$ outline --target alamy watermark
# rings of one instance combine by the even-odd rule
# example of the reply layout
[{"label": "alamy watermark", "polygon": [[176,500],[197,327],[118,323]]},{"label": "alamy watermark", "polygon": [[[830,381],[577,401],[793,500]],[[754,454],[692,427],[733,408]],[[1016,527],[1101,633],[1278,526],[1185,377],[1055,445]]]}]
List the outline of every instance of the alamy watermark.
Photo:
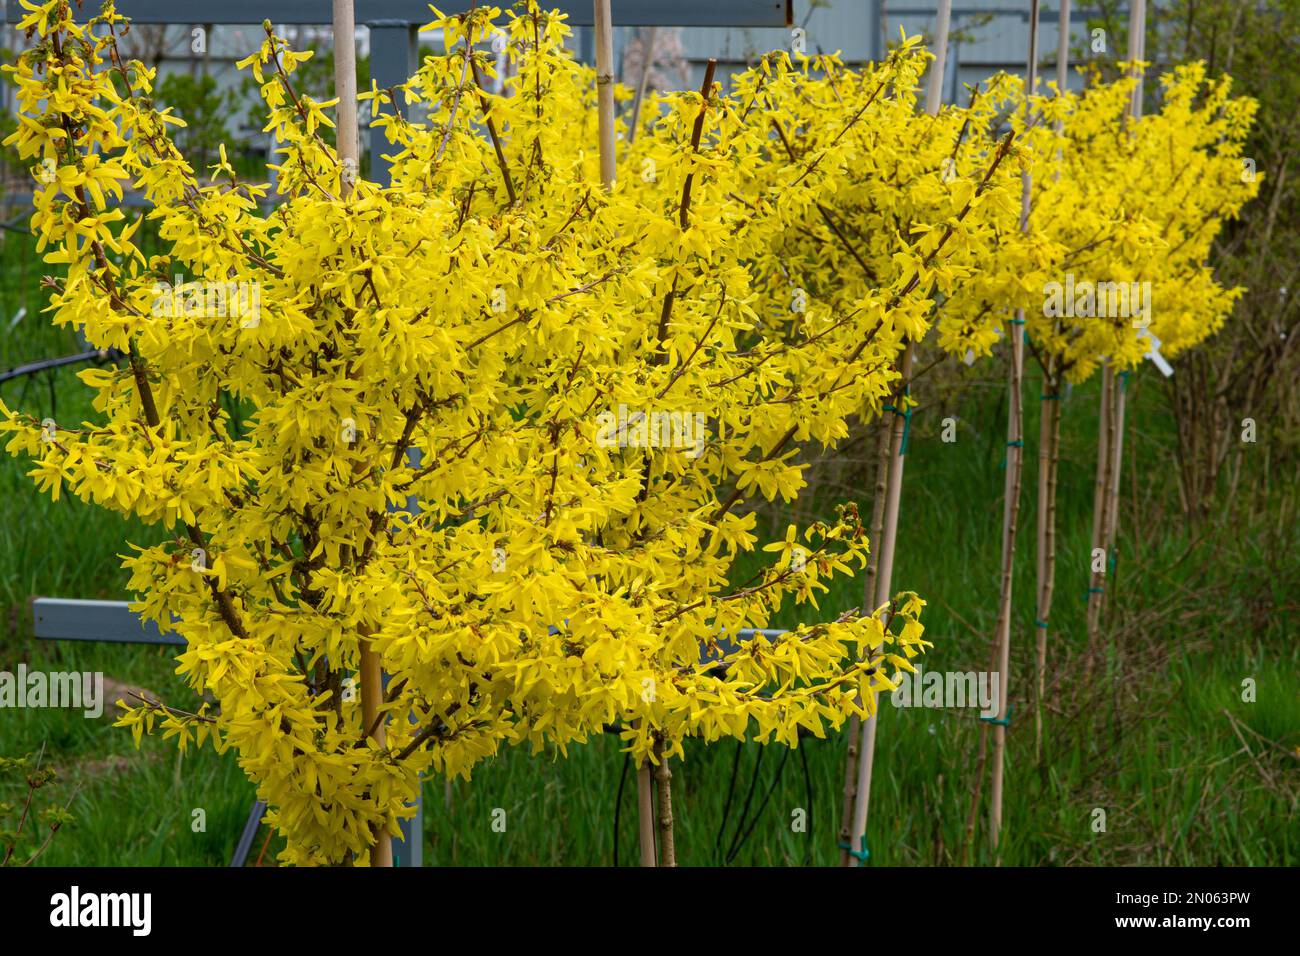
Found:
[{"label": "alamy watermark", "polygon": [[173,283],[163,281],[154,283],[151,314],[156,317],[241,318],[241,328],[257,328],[260,324],[261,288],[258,282],[241,281],[221,282],[203,280],[185,283],[181,275],[176,274]]},{"label": "alamy watermark", "polygon": [[1066,273],[1064,284],[1054,280],[1045,283],[1043,289],[1044,296],[1043,315],[1049,318],[1066,317],[1128,318],[1133,320],[1133,327],[1146,327],[1151,322],[1151,282],[1076,281],[1073,273]]},{"label": "alamy watermark", "polygon": [[152,898],[150,892],[112,893],[83,892],[74,884],[67,893],[56,893],[51,898],[50,926],[58,928],[90,927],[94,928],[113,927],[129,928],[136,937],[149,936],[151,931],[151,910]]},{"label": "alamy watermark", "polygon": [[26,664],[20,663],[16,672],[0,671],[0,708],[62,708],[81,709],[86,718],[97,719],[103,714],[103,672],[56,672],[28,671]]},{"label": "alamy watermark", "polygon": [[598,430],[595,442],[602,447],[685,449],[686,457],[697,458],[703,451],[706,439],[706,415],[700,412],[652,411],[629,410],[625,404],[620,404],[616,411],[604,411],[597,415]]},{"label": "alamy watermark", "polygon": [[1000,706],[1000,681],[998,672],[952,672],[924,671],[918,666],[915,673],[902,673],[899,686],[890,694],[894,707],[955,708],[979,707],[981,716],[990,718],[997,717]]}]

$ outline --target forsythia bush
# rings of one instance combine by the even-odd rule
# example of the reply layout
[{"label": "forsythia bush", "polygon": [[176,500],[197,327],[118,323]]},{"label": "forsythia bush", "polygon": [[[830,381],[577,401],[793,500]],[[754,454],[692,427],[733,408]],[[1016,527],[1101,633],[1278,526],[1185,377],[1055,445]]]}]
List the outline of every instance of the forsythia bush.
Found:
[{"label": "forsythia bush", "polygon": [[[952,329],[947,347],[964,353],[972,341],[988,344],[995,340],[1006,302],[1026,293],[1016,276],[1032,271],[1023,260],[1030,251],[1019,240],[1020,171],[1025,159],[1016,136],[998,128],[997,107],[1011,78],[998,77],[991,91],[975,95],[967,107],[946,109],[934,118],[918,110],[917,90],[930,56],[915,37],[904,38],[885,62],[852,71],[833,54],[804,59],[793,69],[784,54],[772,53],[736,81],[735,147],[743,195],[759,197],[743,212],[743,229],[755,241],[750,267],[756,281],[775,302],[811,303],[841,318],[847,337],[892,361],[905,337],[918,341],[928,332],[941,304],[949,315],[962,309],[968,320],[963,331]],[[665,151],[654,126],[634,143],[642,162],[659,163]],[[770,337],[779,343],[787,326],[802,320],[796,308],[774,317]],[[907,290],[899,308],[889,309],[881,297],[892,289]]]},{"label": "forsythia bush", "polygon": [[[776,562],[747,582],[728,584],[734,558],[757,544],[746,495],[793,497],[802,486],[799,443],[842,438],[847,417],[878,403],[892,380],[887,342],[869,349],[865,329],[918,322],[943,244],[933,239],[846,315],[823,301],[780,319],[749,267],[774,226],[757,222],[753,241],[738,226],[755,218],[733,142],[746,132],[740,101],[708,92],[674,98],[654,134],[662,149],[652,187],[603,191],[594,176],[591,76],[563,52],[564,22],[533,7],[503,24],[516,68],[500,98],[482,91],[490,60],[465,60],[500,11],[437,19],[448,43],[390,103],[387,91],[369,91],[393,144],[392,187],[359,181],[320,137],[331,107],[295,91],[292,74],[304,58],[271,33],[249,60],[282,151],[275,207],[264,211],[267,187],[241,182],[223,156],[205,185],[168,139],[174,119],[151,105],[153,71],[118,54],[124,23],[111,6],[83,27],[65,0],[25,6],[32,46],[12,69],[23,116],[12,140],[37,177],[33,227],[49,265],[53,318],[129,355],[128,368],[82,372],[101,420],[70,429],[2,408],[9,451],[31,456],[38,486],[137,516],[171,535],[127,559],[139,610],[187,639],[178,671],[215,705],[139,707],[122,721],[132,729],[235,750],[288,842],[288,863],[366,862],[376,826],[395,832],[424,771],[464,774],[506,742],[564,747],[616,726],[635,756],[680,752],[683,737],[755,736],[788,744],[862,711],[924,645],[915,594],[892,602],[889,629],[856,607],[776,639],[722,640],[745,626],[764,625],[786,598],[815,603],[828,578],[863,562],[867,541],[853,507],[769,546]],[[387,675],[384,745],[363,724],[354,675],[364,645],[378,652]],[[825,186],[816,158],[786,158],[789,189]],[[169,251],[148,258],[133,240],[148,217]],[[127,186],[143,191],[149,211],[129,217],[118,204]],[[240,428],[225,408],[232,399],[248,411]],[[419,513],[395,511],[414,495]]]},{"label": "forsythia bush", "polygon": [[1240,155],[1257,106],[1252,99],[1230,97],[1230,79],[1207,85],[1204,64],[1190,64],[1161,77],[1159,110],[1137,118],[1124,115],[1137,81],[1131,77],[1089,87],[1085,92],[1030,96],[1034,127],[1025,130],[1023,88],[1017,93],[1015,120],[1030,146],[1034,204],[1030,220],[1031,235],[1044,249],[1042,266],[1032,278],[1034,297],[1026,306],[1027,328],[1041,359],[1052,358],[1055,373],[1077,383],[1089,377],[1104,357],[1120,368],[1136,367],[1154,346],[1167,358],[1198,344],[1221,327],[1242,290],[1221,288],[1206,261],[1222,225],[1259,191],[1258,178],[1248,173]]}]

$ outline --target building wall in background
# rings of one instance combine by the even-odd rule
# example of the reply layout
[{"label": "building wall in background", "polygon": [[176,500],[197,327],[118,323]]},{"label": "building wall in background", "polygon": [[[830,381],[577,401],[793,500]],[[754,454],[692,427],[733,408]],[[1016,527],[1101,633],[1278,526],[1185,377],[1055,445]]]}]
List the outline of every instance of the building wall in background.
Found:
[{"label": "building wall in background", "polygon": [[[878,59],[888,41],[897,41],[900,25],[909,35],[934,31],[935,0],[829,0],[828,5],[811,8],[810,0],[794,0],[794,23],[806,32],[805,47],[809,53],[839,51],[846,63]],[[943,96],[947,102],[965,98],[965,87],[1001,70],[1022,73],[1028,41],[1030,0],[954,0],[952,28],[970,35],[951,43]],[[171,72],[210,73],[222,89],[240,89],[243,77],[233,64],[254,50],[261,41],[261,29],[250,26],[208,26],[206,57],[191,53],[192,25],[133,29],[134,52],[147,62],[158,62],[161,75]],[[762,52],[791,46],[791,31],[777,28],[692,28],[677,31],[692,89],[701,82],[706,59],[716,56],[723,77],[742,70]],[[1046,71],[1054,61],[1059,18],[1056,0],[1043,0],[1039,35],[1040,61]],[[331,41],[328,27],[279,27],[297,47],[315,41],[321,48]],[[1091,11],[1081,2],[1071,18],[1071,48],[1082,48],[1086,37],[1084,21]],[[243,107],[229,121],[232,133],[260,143],[262,133],[245,122]],[[576,27],[572,43],[580,58],[591,61],[591,30]],[[615,28],[615,62],[619,64],[634,28]],[[6,26],[4,44],[13,51],[22,45],[22,37]],[[369,37],[364,25],[357,28],[360,55],[368,53]],[[436,32],[421,36],[421,43],[440,50],[441,36]],[[1082,78],[1071,70],[1071,87],[1082,88]],[[11,104],[11,90],[3,91],[3,106]],[[623,82],[636,82],[624,72]]]},{"label": "building wall in background", "polygon": [[[910,34],[933,34],[937,4],[932,0],[829,0],[829,6],[810,9],[809,0],[794,0],[795,24],[806,30],[806,48],[809,53],[839,51],[846,63],[880,59],[886,34],[890,42],[898,41],[900,25]],[[954,0],[951,30],[971,33],[971,42],[955,42],[950,46],[944,100],[965,99],[964,88],[999,71],[1023,73],[1027,54],[1031,0]],[[702,80],[704,62],[712,55],[733,71],[742,69],[754,55],[779,47],[790,49],[790,31],[775,29],[731,29],[705,28],[686,31],[685,44],[696,84]],[[1042,0],[1039,33],[1040,64],[1047,68],[1054,63],[1058,36],[1059,12],[1056,0]],[[1090,14],[1087,3],[1075,3],[1071,19],[1071,47],[1082,47],[1086,35],[1084,19]],[[1071,88],[1082,89],[1082,79],[1071,70]]]}]

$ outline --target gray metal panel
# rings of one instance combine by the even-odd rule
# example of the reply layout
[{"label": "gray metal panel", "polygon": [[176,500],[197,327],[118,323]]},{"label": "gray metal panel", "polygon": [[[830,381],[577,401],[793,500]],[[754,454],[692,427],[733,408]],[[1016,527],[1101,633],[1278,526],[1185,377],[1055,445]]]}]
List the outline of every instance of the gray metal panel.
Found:
[{"label": "gray metal panel", "polygon": [[[372,25],[370,32],[370,62],[371,76],[381,89],[388,89],[405,83],[418,67],[417,28],[410,25],[395,23],[380,26]],[[391,185],[391,175],[387,163],[382,160],[384,150],[396,151],[400,148],[388,142],[385,130],[379,126],[369,129],[370,179],[383,186]],[[390,104],[385,110],[397,109],[405,112],[409,107],[399,94],[395,104]]]},{"label": "gray metal panel", "polygon": [[[794,23],[805,28],[807,53],[838,51],[847,63],[881,59],[883,39],[897,43],[900,26],[910,35],[933,32],[937,6],[934,0],[832,0],[830,7],[810,7],[809,0],[795,0]],[[957,0],[952,11],[952,31],[965,30],[972,35],[971,41],[951,44],[945,100],[965,100],[964,84],[984,81],[999,69],[1018,74],[1024,71],[1032,0]],[[684,52],[692,67],[692,88],[699,84],[707,57],[717,57],[723,78],[741,70],[756,56],[777,49],[791,50],[792,32],[788,29],[736,27],[689,30],[682,38]],[[1060,8],[1051,2],[1041,5],[1039,42],[1043,65],[1053,62]],[[1097,14],[1094,7],[1076,4],[1070,16],[1076,45],[1085,38],[1084,22]],[[1071,71],[1070,87],[1080,88],[1083,81]],[[992,15],[988,23],[977,27],[973,25],[986,14]]]},{"label": "gray metal panel", "polygon": [[[176,0],[118,0],[116,12],[140,24],[181,23],[259,24],[268,19],[277,24],[322,24],[331,22],[331,5],[323,0],[228,0],[216,5],[187,4]],[[789,0],[612,0],[613,24],[620,26],[697,26],[720,25],[751,26],[783,26],[788,19]],[[356,0],[357,23],[387,20],[421,25],[433,19],[426,0]],[[593,25],[593,0],[545,0],[542,5],[569,14],[571,25]],[[464,12],[474,5],[463,0],[437,4],[444,13]],[[9,22],[16,23],[26,13],[15,0],[9,0],[7,14]]]},{"label": "gray metal panel", "polygon": [[252,845],[267,809],[267,805],[260,800],[256,800],[253,805],[235,849],[230,863],[230,867],[245,867],[252,848]]},{"label": "gray metal panel", "polygon": [[37,598],[33,603],[34,631],[37,638],[51,640],[74,640],[122,643],[185,646],[187,642],[173,633],[162,633],[153,621],[143,622],[129,607],[127,602],[54,598]]}]

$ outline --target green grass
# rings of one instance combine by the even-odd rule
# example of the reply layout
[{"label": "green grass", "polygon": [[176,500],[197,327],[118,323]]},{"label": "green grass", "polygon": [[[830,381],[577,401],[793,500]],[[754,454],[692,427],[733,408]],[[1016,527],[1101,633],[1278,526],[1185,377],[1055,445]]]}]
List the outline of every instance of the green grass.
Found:
[{"label": "green grass", "polygon": [[[1081,679],[1096,416],[1096,388],[1077,389],[1064,400],[1057,587],[1050,634],[1054,690],[1047,718],[1047,762],[1034,759],[1032,682],[1034,502],[1038,382],[1027,382],[1026,469],[1015,583],[1011,696],[1016,708],[1010,738],[1002,863],[1019,865],[1084,864],[1295,865],[1299,859],[1300,653],[1293,624],[1300,583],[1296,527],[1277,520],[1277,499],[1295,494],[1295,484],[1272,488],[1253,518],[1243,502],[1227,502],[1215,532],[1193,544],[1178,516],[1171,425],[1157,379],[1145,373],[1133,383],[1118,575],[1110,590],[1109,649],[1089,684]],[[61,772],[48,800],[69,800],[76,822],[58,835],[41,862],[55,865],[223,865],[254,795],[234,756],[194,751],[179,760],[170,742],[147,740],[138,752],[127,733],[68,711],[0,711],[0,756],[40,750]],[[894,584],[926,598],[927,670],[986,669],[996,603],[1005,413],[997,365],[946,378],[939,388],[961,422],[956,443],[940,441],[938,405],[918,410],[910,440]],[[65,498],[56,504],[36,494],[20,461],[1,456],[0,669],[101,670],[112,679],[152,689],[181,707],[188,696],[165,649],[36,642],[31,636],[29,596],[119,597],[125,580],[115,556],[160,534]],[[625,760],[608,736],[560,755],[513,749],[477,769],[471,782],[426,783],[427,864],[610,864],[613,860],[616,797]],[[674,780],[678,858],[683,865],[834,863],[845,740],[834,734],[791,751],[748,744],[689,745]],[[981,729],[973,711],[897,709],[883,703],[868,839],[875,865],[933,865],[960,862]],[[11,233],[0,250],[0,368],[80,349],[73,333],[48,326],[36,284],[40,272]],[[72,370],[63,370],[35,381],[0,385],[0,398],[25,411],[75,423],[92,414]],[[798,520],[825,513],[846,497],[870,514],[869,470],[843,464],[821,467]],[[624,781],[618,839],[620,864],[635,861],[635,784],[630,771]],[[842,581],[820,601],[826,616],[860,602],[861,581]],[[981,814],[969,862],[990,863]],[[816,620],[812,607],[787,607],[777,624]],[[776,511],[759,525],[779,537],[789,514]],[[23,796],[20,784],[0,783],[0,803]],[[1256,702],[1241,700],[1245,678],[1256,681]],[[1106,832],[1091,829],[1097,808],[1106,812]],[[6,326],[21,304],[29,314],[10,331]],[[870,442],[859,440],[844,455],[862,457]],[[194,810],[206,812],[206,829],[196,833]],[[791,828],[808,811],[809,832]],[[757,554],[736,571],[751,574]]]}]

